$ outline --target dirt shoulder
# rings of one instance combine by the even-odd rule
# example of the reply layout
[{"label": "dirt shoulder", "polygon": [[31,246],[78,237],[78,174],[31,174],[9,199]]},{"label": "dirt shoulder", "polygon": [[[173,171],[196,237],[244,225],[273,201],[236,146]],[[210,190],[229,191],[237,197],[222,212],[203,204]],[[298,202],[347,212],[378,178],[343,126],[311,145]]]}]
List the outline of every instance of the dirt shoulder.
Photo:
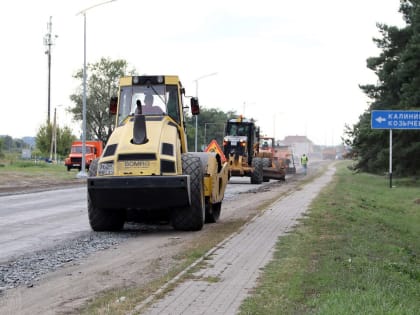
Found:
[{"label": "dirt shoulder", "polygon": [[52,176],[31,176],[23,172],[2,172],[0,180],[0,196],[4,195],[19,194],[49,190],[57,189],[76,186],[84,185],[87,181],[84,179],[77,179],[75,173],[74,179],[60,178]]}]

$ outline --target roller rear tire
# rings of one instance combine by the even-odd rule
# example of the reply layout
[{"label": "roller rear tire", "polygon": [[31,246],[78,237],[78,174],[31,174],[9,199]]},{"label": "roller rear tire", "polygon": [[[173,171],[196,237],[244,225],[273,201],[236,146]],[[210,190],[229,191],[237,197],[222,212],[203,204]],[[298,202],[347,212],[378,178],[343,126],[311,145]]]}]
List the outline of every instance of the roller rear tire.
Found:
[{"label": "roller rear tire", "polygon": [[95,231],[118,231],[122,229],[124,225],[126,217],[126,209],[103,209],[94,207],[89,197],[88,198],[88,211],[89,221],[91,228]]},{"label": "roller rear tire", "polygon": [[205,218],[205,211],[203,179],[203,169],[201,161],[199,157],[196,157],[190,154],[182,154],[182,162],[183,174],[190,175],[190,189],[191,203],[188,207],[174,209],[172,213],[172,224],[175,230],[194,231],[201,230],[204,224]]},{"label": "roller rear tire", "polygon": [[[126,209],[103,209],[95,207],[94,206],[88,194],[88,211],[89,221],[91,228],[95,231],[118,231],[122,229],[124,225],[126,218]],[[88,174],[89,177],[95,177],[97,173],[98,161],[100,159],[96,159],[91,162]]]}]

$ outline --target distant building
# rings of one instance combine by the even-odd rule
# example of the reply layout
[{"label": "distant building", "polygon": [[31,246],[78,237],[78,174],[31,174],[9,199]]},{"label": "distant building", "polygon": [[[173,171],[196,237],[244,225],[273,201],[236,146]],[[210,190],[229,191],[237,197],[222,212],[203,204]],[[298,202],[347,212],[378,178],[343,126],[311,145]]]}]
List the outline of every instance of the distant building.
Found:
[{"label": "distant building", "polygon": [[282,145],[286,145],[292,148],[293,149],[293,153],[299,157],[305,154],[309,156],[313,151],[314,143],[305,136],[300,136],[296,135],[294,136],[287,136],[282,140],[280,141]]},{"label": "distant building", "polygon": [[24,159],[31,159],[31,150],[29,149],[22,149],[21,158]]},{"label": "distant building", "polygon": [[26,144],[31,148],[35,148],[36,142],[36,137],[32,137],[26,136],[28,137],[24,137],[23,136],[22,141]]}]

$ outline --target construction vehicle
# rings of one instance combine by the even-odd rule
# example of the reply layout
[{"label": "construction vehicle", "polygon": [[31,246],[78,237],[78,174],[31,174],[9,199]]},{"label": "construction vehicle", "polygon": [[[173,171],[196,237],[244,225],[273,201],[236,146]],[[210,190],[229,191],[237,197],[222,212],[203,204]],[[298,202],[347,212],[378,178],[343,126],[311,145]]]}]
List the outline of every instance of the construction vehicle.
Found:
[{"label": "construction vehicle", "polygon": [[283,161],[285,167],[286,173],[287,174],[296,174],[296,165],[298,161],[296,157],[293,153],[293,149],[290,146],[286,145],[280,145],[275,147],[279,158]]},{"label": "construction vehicle", "polygon": [[284,159],[280,156],[280,152],[278,150],[276,146],[274,137],[263,136],[259,138],[259,150],[257,156],[262,159],[263,167],[263,181],[267,183],[270,179],[281,180],[285,180],[286,174],[285,163]]},{"label": "construction vehicle", "polygon": [[[184,112],[184,103],[185,91],[177,76],[160,76],[129,76],[120,78],[119,87],[119,96],[111,98],[110,107],[110,114],[116,114],[115,128],[107,142],[103,155],[91,165],[87,181],[88,189],[88,212],[91,228],[96,231],[113,230],[121,230],[128,218],[128,213],[134,212],[141,221],[157,220],[170,222],[175,230],[201,230],[204,223],[213,223],[219,219],[223,197],[228,180],[228,165],[222,162],[219,154],[200,152],[187,152],[187,139]],[[192,115],[199,114],[198,98],[190,97],[190,104]],[[153,104],[147,104],[152,99]]]},{"label": "construction vehicle", "polygon": [[255,121],[251,119],[247,119],[241,116],[237,118],[229,119],[226,124],[225,133],[223,144],[223,152],[227,160],[229,167],[229,177],[233,176],[250,177],[252,184],[261,184],[263,180],[263,163],[262,158],[258,157],[259,142],[259,127],[255,126]]},{"label": "construction vehicle", "polygon": [[[82,168],[82,161],[83,141],[73,141],[72,143],[70,152],[68,157],[66,158],[64,163],[68,171],[74,168],[80,171]],[[89,169],[92,161],[101,156],[103,149],[103,141],[90,140],[85,142],[85,165],[86,169]]]},{"label": "construction vehicle", "polygon": [[326,147],[322,149],[322,159],[325,160],[335,160],[337,155],[337,151],[335,147]]}]

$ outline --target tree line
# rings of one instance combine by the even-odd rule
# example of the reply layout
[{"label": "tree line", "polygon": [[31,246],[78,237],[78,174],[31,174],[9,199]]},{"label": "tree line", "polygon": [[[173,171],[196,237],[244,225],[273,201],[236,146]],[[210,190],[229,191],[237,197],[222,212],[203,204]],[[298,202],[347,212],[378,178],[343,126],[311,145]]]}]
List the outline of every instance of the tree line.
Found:
[{"label": "tree line", "polygon": [[[359,86],[371,101],[367,110],[359,116],[359,121],[351,127],[346,125],[344,142],[352,147],[353,156],[357,158],[356,169],[373,173],[380,173],[387,170],[389,159],[389,132],[385,130],[371,129],[371,110],[416,110],[420,108],[420,0],[400,0],[399,10],[405,23],[404,27],[400,27],[383,24],[376,24],[380,34],[380,38],[374,38],[373,41],[380,50],[379,56],[367,58],[367,67],[373,71],[377,77],[377,84],[367,84]],[[398,175],[417,175],[420,171],[420,130],[393,130],[393,164],[395,168],[393,172]]]},{"label": "tree line", "polygon": [[2,135],[4,136],[0,136],[0,158],[2,158],[5,156],[5,152],[15,153],[17,152],[21,153],[22,149],[29,149],[31,146],[22,139],[15,139],[8,135]]},{"label": "tree line", "polygon": [[[367,68],[373,71],[377,77],[377,84],[359,84],[360,89],[368,96],[371,101],[366,111],[360,115],[357,123],[352,126],[347,125],[343,137],[343,142],[352,148],[352,156],[357,159],[356,169],[367,172],[380,173],[387,170],[389,153],[389,136],[387,131],[371,129],[370,122],[371,111],[383,109],[390,110],[411,110],[420,108],[420,0],[400,0],[399,10],[405,23],[404,27],[391,26],[384,24],[377,24],[381,37],[372,39],[381,52],[378,56],[367,58]],[[98,63],[88,64],[87,99],[87,139],[99,139],[105,143],[113,129],[114,118],[108,114],[108,106],[111,96],[117,95],[118,89],[118,81],[121,76],[133,74],[137,72],[134,68],[130,68],[126,60],[112,60],[108,58],[101,58]],[[393,161],[395,175],[415,175],[420,172],[420,130],[394,130],[393,135]],[[198,118],[198,130],[197,135],[198,151],[204,147],[214,138],[221,144],[223,139],[224,125],[228,119],[236,115],[236,112],[224,112],[220,110],[206,107],[202,102],[202,110]],[[73,77],[80,81],[80,86],[69,98],[75,105],[68,110],[76,121],[82,121],[82,86],[83,70],[79,69]],[[37,136],[36,146],[43,152],[49,152],[51,135],[50,126],[41,126]],[[60,154],[65,156],[70,148],[71,139],[75,138],[69,129],[63,128],[58,139],[64,145],[56,150]],[[187,114],[186,120],[187,126],[187,137],[189,150],[193,152],[195,144],[195,118]]]},{"label": "tree line", "polygon": [[[136,70],[130,67],[127,61],[119,59],[117,60],[112,60],[108,58],[101,58],[98,62],[87,65],[88,77],[87,83],[86,116],[86,140],[101,140],[106,143],[114,127],[114,116],[109,115],[108,109],[110,98],[118,94],[118,88],[119,78],[126,75],[134,75]],[[207,109],[204,104],[198,117],[198,129],[197,136],[198,150],[204,149],[211,140],[216,139],[220,145],[223,140],[224,126],[228,118],[233,117],[236,113],[231,111],[225,112],[221,110],[212,108]],[[70,95],[70,99],[75,106],[67,109],[75,121],[82,121],[83,99],[83,69],[78,69],[73,77],[81,83],[74,94]],[[76,137],[68,127],[62,127],[57,126],[57,154],[62,157],[67,156],[71,146],[71,142],[77,138],[82,137]],[[50,154],[53,129],[52,124],[45,124],[40,127],[37,133],[36,140],[36,148],[46,156]],[[188,146],[190,151],[194,151],[195,141],[195,118],[188,114],[186,116],[186,125]]]}]

